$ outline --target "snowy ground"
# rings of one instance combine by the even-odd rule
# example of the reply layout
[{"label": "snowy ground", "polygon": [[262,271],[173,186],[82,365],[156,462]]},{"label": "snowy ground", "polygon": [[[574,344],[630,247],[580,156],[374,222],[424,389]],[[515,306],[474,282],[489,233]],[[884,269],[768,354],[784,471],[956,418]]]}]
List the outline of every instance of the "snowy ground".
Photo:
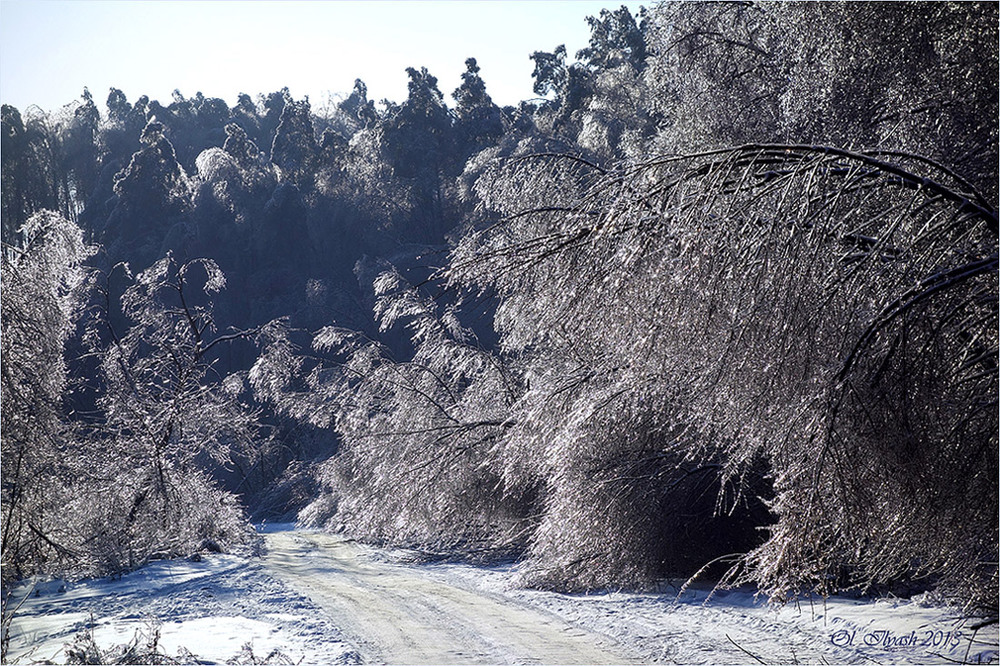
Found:
[{"label": "snowy ground", "polygon": [[8,663],[65,662],[64,646],[80,631],[92,629],[96,644],[103,648],[127,643],[139,632],[147,635],[152,627],[159,626],[161,651],[175,659],[183,646],[202,662],[223,664],[237,657],[248,642],[257,658],[263,659],[277,647],[296,664],[359,664],[358,654],[338,637],[339,632],[319,607],[304,596],[296,594],[265,571],[261,562],[228,555],[206,555],[200,563],[184,560],[154,562],[117,580],[104,579],[67,583],[59,581],[23,585],[14,594],[16,599],[29,595],[12,623]]},{"label": "snowy ground", "polygon": [[[647,594],[613,592],[596,595],[561,595],[525,589],[506,589],[505,594],[513,600],[550,611],[582,628],[614,637],[626,656],[648,663],[711,664],[913,664],[998,663],[997,625],[972,632],[970,622],[961,620],[946,609],[926,607],[914,602],[890,599],[864,602],[846,599],[808,600],[775,608],[749,590],[720,591],[710,595],[710,588],[697,586],[678,597],[678,589]],[[500,571],[478,578],[481,585],[506,586],[511,574]],[[445,574],[468,575],[465,571]]]},{"label": "snowy ground", "polygon": [[67,584],[51,581],[19,589],[28,596],[11,626],[10,663],[65,661],[63,647],[77,632],[91,628],[98,646],[121,644],[158,623],[161,649],[174,657],[183,646],[205,663],[227,663],[249,642],[259,659],[277,647],[296,664],[360,663],[756,663],[998,663],[996,624],[975,632],[946,610],[898,600],[867,602],[836,599],[771,608],[744,590],[719,593],[706,603],[707,589],[692,589],[678,599],[676,589],[657,594],[565,595],[513,588],[513,567],[485,568],[459,564],[415,564],[405,551],[379,551],[333,535],[269,530],[270,555],[262,561],[223,555],[206,556],[203,561],[156,562],[117,580],[98,580]]},{"label": "snowy ground", "polygon": [[[679,587],[666,586],[661,593],[634,593],[612,592],[588,595],[566,595],[514,587],[515,567],[484,567],[450,564],[421,565],[421,574],[501,596],[510,603],[524,605],[552,613],[580,629],[609,639],[625,660],[646,663],[687,664],[952,664],[956,663],[999,664],[997,624],[973,631],[974,621],[960,619],[953,610],[922,604],[921,600],[881,599],[873,602],[839,598],[804,600],[776,608],[746,589],[713,592],[709,586],[692,585],[679,597]],[[378,556],[401,562],[413,558],[402,551],[382,551]]]}]

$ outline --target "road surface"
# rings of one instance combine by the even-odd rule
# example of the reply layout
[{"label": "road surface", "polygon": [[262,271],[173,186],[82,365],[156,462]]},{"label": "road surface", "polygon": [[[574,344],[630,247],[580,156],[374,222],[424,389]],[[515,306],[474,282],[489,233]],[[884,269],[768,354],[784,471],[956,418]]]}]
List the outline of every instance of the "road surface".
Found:
[{"label": "road surface", "polygon": [[314,532],[290,531],[266,534],[268,553],[264,561],[269,572],[322,607],[359,651],[366,663],[412,664],[532,663],[549,664],[622,664],[631,662],[616,650],[612,639],[580,629],[547,612],[520,606],[478,590],[461,587],[421,571],[419,567],[393,563],[372,557],[370,550],[340,536]]}]

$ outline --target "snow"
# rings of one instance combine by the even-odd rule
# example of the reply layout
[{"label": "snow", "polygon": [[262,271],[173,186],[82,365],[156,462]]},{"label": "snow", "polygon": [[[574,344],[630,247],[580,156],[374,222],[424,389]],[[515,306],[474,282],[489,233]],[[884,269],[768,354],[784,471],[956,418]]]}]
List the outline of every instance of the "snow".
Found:
[{"label": "snow", "polygon": [[[962,619],[954,608],[931,605],[925,598],[860,600],[837,597],[799,600],[782,606],[772,604],[749,588],[713,591],[711,586],[694,584],[680,594],[681,580],[656,593],[610,592],[568,595],[516,587],[518,572],[516,565],[484,567],[449,563],[424,565],[425,573],[476,588],[514,603],[545,610],[587,631],[612,638],[627,657],[646,663],[713,664],[780,663],[878,664],[1000,664],[997,624],[974,631],[976,620]],[[387,558],[398,561],[413,560],[413,554],[398,550]]]},{"label": "snow", "polygon": [[[200,561],[158,561],[117,579],[25,582],[14,594],[28,597],[12,623],[9,662],[65,661],[64,646],[80,631],[90,629],[97,644],[104,649],[158,629],[160,650],[173,657],[186,648],[203,663],[224,663],[235,658],[248,642],[259,659],[278,649],[297,664],[359,663],[377,656],[391,632],[384,627],[380,637],[377,622],[358,621],[362,613],[381,612],[388,623],[394,610],[403,612],[392,629],[426,632],[407,636],[421,655],[432,655],[434,639],[479,627],[468,639],[495,644],[493,661],[526,661],[498,645],[514,641],[513,630],[558,632],[566,643],[588,641],[622,657],[620,662],[704,664],[749,663],[909,664],[998,663],[997,625],[973,631],[973,622],[959,618],[952,609],[932,605],[924,598],[865,601],[842,598],[802,600],[781,606],[770,605],[750,588],[715,592],[705,585],[693,585],[680,594],[678,585],[665,585],[659,593],[607,592],[582,596],[518,588],[516,565],[485,567],[456,563],[415,564],[414,553],[374,549],[336,536],[305,533],[285,536],[290,524],[261,526],[269,541],[284,548],[265,560],[211,554]],[[484,658],[468,646],[448,654],[462,663]],[[418,618],[410,610],[452,608],[455,616],[434,612]],[[342,613],[349,606],[357,614],[352,618]]]},{"label": "snow", "polygon": [[27,582],[14,592],[14,598],[28,597],[12,621],[8,659],[10,663],[28,663],[46,660],[65,664],[65,647],[77,633],[91,628],[96,644],[103,649],[129,642],[139,632],[147,634],[156,626],[160,632],[159,649],[174,658],[182,647],[194,654],[203,663],[223,664],[239,655],[243,645],[249,643],[257,657],[264,658],[277,647],[295,663],[312,664],[358,663],[357,653],[338,637],[339,631],[310,599],[294,593],[263,570],[259,561],[221,554],[204,556],[202,561],[179,560],[155,562],[117,579],[99,579],[76,582],[50,581]]},{"label": "snow", "polygon": [[[635,655],[649,662],[698,663],[747,663],[748,659],[771,663],[873,663],[918,664],[963,662],[996,663],[997,655],[995,626],[992,632],[991,646],[971,646],[972,632],[947,609],[925,609],[909,601],[860,602],[845,599],[807,600],[777,608],[756,596],[753,590],[737,590],[715,595],[706,603],[709,589],[696,589],[679,598],[674,594],[635,594],[609,593],[600,595],[560,597],[521,590],[513,594],[543,608],[548,608],[593,631],[610,633],[623,645],[632,646]],[[882,643],[885,637],[903,637],[914,634],[914,644],[899,644],[887,649]],[[933,645],[937,632],[952,632],[953,641],[945,648]]]}]

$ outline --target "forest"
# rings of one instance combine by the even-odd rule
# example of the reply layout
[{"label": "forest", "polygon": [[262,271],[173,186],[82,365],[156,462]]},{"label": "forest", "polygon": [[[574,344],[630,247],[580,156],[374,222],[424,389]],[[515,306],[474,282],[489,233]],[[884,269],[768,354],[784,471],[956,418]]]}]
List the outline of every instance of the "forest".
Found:
[{"label": "forest", "polygon": [[574,55],[563,46],[532,53],[535,99],[500,108],[471,56],[456,91],[441,91],[433,73],[415,65],[403,102],[370,100],[363,80],[322,112],[287,91],[242,94],[234,105],[200,93],[162,101],[88,90],[58,111],[2,106],[2,571],[6,617],[9,586],[36,573],[78,577],[120,574],[149,562],[203,551],[252,552],[259,547],[252,522],[290,520],[378,544],[412,547],[431,557],[487,562],[514,558],[524,586],[565,591],[650,589],[666,577],[753,586],[779,603],[804,594],[932,594],[970,614],[995,618],[998,611],[998,5],[990,2],[714,3],[663,2],[634,15],[624,7],[589,17],[590,45]]}]

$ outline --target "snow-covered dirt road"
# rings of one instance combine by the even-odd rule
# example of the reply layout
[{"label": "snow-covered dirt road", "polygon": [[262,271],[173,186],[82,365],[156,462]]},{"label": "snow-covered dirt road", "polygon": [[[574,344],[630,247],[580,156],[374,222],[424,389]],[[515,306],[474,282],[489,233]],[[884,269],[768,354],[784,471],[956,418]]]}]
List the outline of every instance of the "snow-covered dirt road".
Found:
[{"label": "snow-covered dirt road", "polygon": [[711,592],[711,586],[694,585],[682,594],[669,584],[661,593],[608,592],[589,595],[568,595],[517,587],[514,566],[481,567],[459,563],[418,564],[414,553],[373,548],[338,535],[284,530],[266,534],[269,550],[264,569],[326,612],[365,663],[480,663],[611,664],[634,663],[713,664],[776,663],[899,664],[997,663],[997,626],[974,630],[951,609],[893,598],[871,601],[836,598],[800,601],[783,607],[772,606],[750,589]]},{"label": "snow-covered dirt road", "polygon": [[609,638],[576,627],[550,613],[511,603],[481,590],[461,587],[415,568],[372,556],[374,551],[339,536],[306,532],[278,532],[267,535],[268,552],[264,564],[270,573],[323,608],[342,631],[345,639],[357,648],[365,662],[405,664],[535,663],[546,664],[607,664],[630,663]]},{"label": "snow-covered dirt road", "polygon": [[997,664],[1000,653],[997,624],[977,628],[975,620],[959,618],[956,609],[932,605],[932,598],[860,600],[842,598],[804,599],[782,606],[770,606],[751,589],[719,591],[709,599],[710,586],[694,585],[680,593],[679,582],[665,581],[661,592],[613,592],[571,595],[517,587],[518,565],[476,566],[464,563],[425,563],[414,552],[378,549],[336,535],[294,530],[292,525],[260,526],[270,551],[263,559],[217,554],[192,559],[153,562],[120,578],[67,581],[40,579],[25,581],[11,592],[18,608],[10,627],[10,646],[4,663],[66,663],[68,643],[84,631],[104,650],[155,634],[162,654],[176,657],[179,662],[217,664],[259,664],[276,649],[282,656],[266,663],[317,664],[399,663],[692,664],[800,663],[853,664]]}]

